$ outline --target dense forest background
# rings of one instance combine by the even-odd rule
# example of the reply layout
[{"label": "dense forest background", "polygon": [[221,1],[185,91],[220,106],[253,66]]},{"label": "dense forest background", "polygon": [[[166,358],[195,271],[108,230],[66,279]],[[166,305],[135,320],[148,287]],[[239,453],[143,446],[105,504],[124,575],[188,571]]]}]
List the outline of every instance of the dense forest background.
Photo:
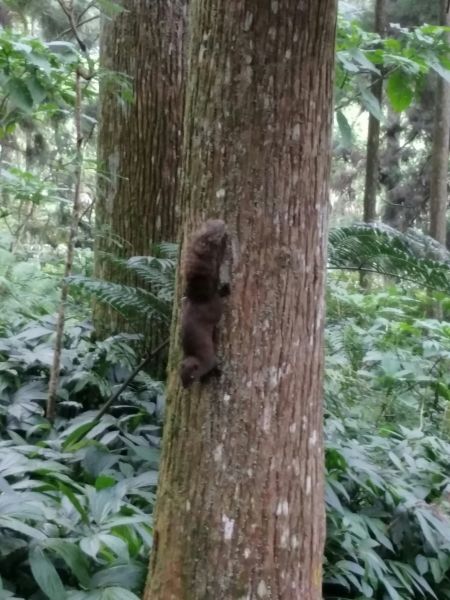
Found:
[{"label": "dense forest background", "polygon": [[[165,377],[182,217],[177,209],[182,128],[184,109],[185,2],[11,0],[0,3],[0,532],[0,599],[134,600],[143,592],[147,571],[165,405]],[[327,287],[325,401],[327,541],[325,550],[323,599],[450,599],[450,263],[447,209],[450,114],[450,55],[448,17],[440,0],[340,0],[338,21]]]}]

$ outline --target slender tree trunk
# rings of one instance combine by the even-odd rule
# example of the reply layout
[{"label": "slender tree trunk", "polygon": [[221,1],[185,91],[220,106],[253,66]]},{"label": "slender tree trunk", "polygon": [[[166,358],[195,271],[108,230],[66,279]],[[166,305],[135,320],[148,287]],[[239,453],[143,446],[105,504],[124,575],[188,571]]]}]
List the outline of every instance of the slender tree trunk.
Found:
[{"label": "slender tree trunk", "polygon": [[173,330],[163,456],[154,526],[154,547],[144,600],[320,599],[324,524],[321,385],[323,344],[323,304],[336,8],[335,0],[294,0],[231,2],[224,0],[194,0],[191,5],[191,42],[186,108],[182,204],[186,233],[208,216],[225,217],[232,239],[232,293],[221,329],[221,351],[224,374],[220,381],[195,386],[187,393],[180,388],[178,371],[179,355],[177,326]]},{"label": "slender tree trunk", "polygon": [[74,182],[74,193],[70,227],[68,235],[64,273],[64,277],[61,287],[60,302],[57,316],[53,359],[50,373],[48,394],[46,408],[46,416],[51,423],[55,420],[57,408],[58,387],[61,365],[61,357],[64,341],[64,334],[65,316],[69,287],[67,279],[72,273],[75,245],[79,226],[81,206],[80,198],[83,175],[83,140],[81,128],[82,102],[82,80],[79,67],[76,72],[75,90],[76,94],[74,119],[75,125],[76,144]]},{"label": "slender tree trunk", "polygon": [[[363,219],[365,223],[372,223],[376,221],[377,215],[377,194],[379,186],[379,158],[380,136],[380,122],[371,112],[369,115],[366,162],[365,182],[363,204]],[[386,24],[386,0],[375,0],[374,29],[380,36],[384,36]],[[374,75],[372,78],[372,92],[382,108],[383,92],[383,79],[381,75]],[[366,273],[360,272],[360,285],[364,288],[369,288],[370,282],[370,276]]]},{"label": "slender tree trunk", "polygon": [[402,183],[401,164],[401,134],[403,129],[400,120],[399,114],[389,108],[386,129],[386,147],[383,155],[382,182],[385,189],[385,202],[383,214],[383,223],[401,231],[406,231],[406,205],[405,188]]},{"label": "slender tree trunk", "polygon": [[[448,177],[450,130],[450,84],[440,76],[437,81],[436,104],[432,156],[432,169],[430,187],[430,235],[445,246],[447,234]],[[448,0],[440,0],[441,6],[441,25],[450,26],[450,16]],[[450,37],[447,33],[447,37],[450,42]]]},{"label": "slender tree trunk", "polygon": [[[102,250],[123,257],[151,254],[154,243],[177,240],[179,220],[176,204],[178,192],[184,95],[184,60],[183,56],[186,0],[125,0],[122,4],[124,10],[113,19],[103,22],[101,41],[101,64],[104,71],[100,92],[100,115],[98,145],[99,167],[97,214],[96,276],[117,282],[129,283],[130,279],[105,258]],[[99,334],[109,334],[125,326],[120,318],[105,307],[95,306],[95,325]],[[130,85],[133,99],[129,99],[124,91]],[[146,327],[140,323],[142,332]]]},{"label": "slender tree trunk", "polygon": [[[364,222],[368,223],[376,221],[377,211],[376,207],[377,193],[379,182],[379,156],[380,134],[380,122],[374,115],[370,114],[369,117],[365,182],[364,197]],[[384,35],[386,24],[386,0],[375,0],[375,32],[382,36]],[[383,80],[381,76],[373,76],[372,92],[381,106],[383,94]]]},{"label": "slender tree trunk", "polygon": [[[430,189],[430,235],[445,247],[447,239],[448,176],[450,132],[450,84],[441,77],[438,77],[436,87],[436,96],[431,166]],[[440,0],[440,25],[450,26],[450,16],[448,0]],[[443,317],[443,308],[441,302],[430,302],[429,315],[440,321]],[[450,43],[450,35],[446,33],[447,43]]]}]

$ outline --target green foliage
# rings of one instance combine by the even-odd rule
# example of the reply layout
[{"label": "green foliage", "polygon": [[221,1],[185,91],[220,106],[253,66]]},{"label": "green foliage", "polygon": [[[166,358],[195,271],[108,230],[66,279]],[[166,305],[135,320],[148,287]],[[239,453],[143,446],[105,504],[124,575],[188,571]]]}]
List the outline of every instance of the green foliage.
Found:
[{"label": "green foliage", "polygon": [[170,323],[174,293],[175,271],[178,248],[177,244],[162,243],[154,247],[155,257],[132,257],[128,261],[104,254],[103,259],[113,261],[114,265],[133,277],[138,279],[139,284],[134,286],[114,283],[98,279],[76,276],[70,278],[70,284],[85,291],[100,301],[109,305],[131,323],[136,325],[139,332],[155,321],[161,322],[168,327]]},{"label": "green foliage", "polygon": [[78,60],[78,56],[72,44],[59,42],[58,45],[51,43],[46,44],[38,39],[24,36],[5,29],[0,28],[0,81],[2,92],[0,96],[0,138],[12,132],[16,124],[28,117],[38,109],[44,111],[64,110],[73,105],[73,85],[70,79],[71,69],[65,67]]},{"label": "green foliage", "polygon": [[[4,194],[13,195],[16,201],[23,202],[30,202],[34,204],[38,204],[51,198],[52,200],[63,199],[58,194],[58,190],[54,188],[52,182],[47,180],[43,180],[41,176],[36,175],[32,173],[10,165],[5,165],[7,168],[0,169],[0,176],[2,179],[2,190]],[[2,216],[3,218],[8,215],[5,210]]]},{"label": "green foliage", "polygon": [[16,261],[14,255],[0,247],[0,300],[2,308],[0,316],[0,336],[12,331],[26,319],[35,318],[39,315],[45,315],[55,310],[57,305],[58,297],[57,281],[52,277],[44,273],[37,264],[27,261]]},{"label": "green foliage", "polygon": [[[403,281],[443,292],[450,293],[450,255],[442,247],[431,238],[412,230],[405,235],[388,226],[380,225],[357,224],[352,226],[336,228],[330,231],[329,240],[328,266],[330,270],[366,271],[397,278]],[[110,255],[104,255],[105,260],[112,260],[115,265],[138,278],[140,283],[136,286],[118,284],[92,278],[76,276],[70,278],[71,285],[80,288],[109,305],[132,323],[138,324],[138,330],[142,331],[142,322],[161,321],[166,324],[170,322],[174,292],[175,271],[178,252],[177,244],[161,244],[155,247],[155,257],[133,257],[127,260],[118,259]]]},{"label": "green foliage", "polygon": [[360,422],[349,425],[345,421],[329,419],[327,425],[327,450],[326,454],[327,474],[328,536],[325,567],[327,583],[341,586],[345,598],[359,592],[364,598],[387,598],[394,600],[419,597],[444,599],[449,598],[450,570],[450,507],[446,494],[450,461],[450,445],[434,436],[427,436],[421,431],[400,428],[399,433],[382,431],[377,436],[361,428]]},{"label": "green foliage", "polygon": [[[0,29],[0,138],[12,137],[14,150],[2,158],[2,237],[9,236],[8,246],[0,250],[0,450],[0,527],[3,535],[0,551],[0,599],[137,600],[146,573],[157,476],[164,397],[164,386],[141,371],[103,418],[96,420],[98,411],[136,367],[136,335],[118,335],[99,342],[92,341],[86,306],[70,298],[59,389],[58,416],[54,430],[43,416],[53,352],[54,320],[62,262],[57,247],[67,226],[67,208],[73,181],[73,70],[80,57],[72,43],[46,42]],[[437,245],[415,231],[404,235],[385,227],[358,226],[335,229],[330,233],[326,381],[327,538],[324,599],[351,598],[383,600],[450,598],[450,529],[448,492],[450,463],[450,329],[447,323],[428,318],[429,290],[439,290],[445,311],[448,307],[450,257]],[[337,45],[337,119],[343,148],[349,149],[357,140],[343,110],[356,102],[382,120],[384,112],[370,90],[375,78],[383,77],[390,105],[398,112],[410,107],[431,71],[448,80],[448,49],[440,27],[395,28],[388,39],[364,31],[358,23],[340,20]],[[123,260],[104,256],[127,274],[129,285],[119,285],[78,275],[71,278],[71,292],[80,301],[85,292],[114,308],[141,331],[149,322],[168,327],[173,302],[177,246],[160,245],[153,256]],[[83,126],[87,151],[80,242],[92,241],[89,216],[95,182],[95,155],[88,143],[95,123],[96,89],[83,88]],[[59,32],[68,26],[64,15],[52,15],[53,3],[18,1],[13,4],[37,17],[44,11],[41,27]],[[127,76],[102,70],[99,74],[114,91],[121,90],[117,105],[127,110],[133,88]],[[374,287],[382,278],[399,282],[398,286],[362,293],[351,275],[335,271],[374,271]],[[116,3],[106,0],[98,3],[111,17],[121,10]],[[44,151],[46,137],[53,146],[51,154]],[[83,11],[87,3],[75,3]]]},{"label": "green foliage", "polygon": [[[104,402],[135,366],[137,359],[128,342],[132,336],[115,337],[95,344],[90,341],[90,329],[80,325],[70,328],[66,334],[56,430],[52,431],[43,416],[52,352],[53,322],[47,318],[28,325],[7,338],[0,340],[0,417],[4,425],[0,437],[0,478],[3,482],[0,497],[0,526],[3,532],[0,566],[4,587],[18,598],[30,598],[40,588],[47,598],[127,598],[132,600],[143,586],[151,534],[149,513],[153,504],[159,457],[161,411],[163,407],[163,388],[141,372],[108,415],[92,428],[96,412],[93,408]],[[88,432],[82,440],[76,442],[74,435],[82,427]]]},{"label": "green foliage", "polygon": [[[405,237],[388,228],[358,227],[335,229],[330,236],[330,266],[345,269],[369,268],[380,274],[401,276],[410,289],[407,297],[398,288],[362,293],[349,276],[329,277],[326,386],[327,407],[326,440],[328,538],[326,553],[324,598],[372,598],[378,600],[420,597],[446,599],[449,595],[450,520],[446,494],[450,456],[448,410],[450,395],[450,327],[427,317],[428,295],[420,289],[415,291],[411,282],[443,289],[447,286],[448,256],[427,238],[412,232]],[[159,455],[161,418],[164,407],[163,386],[141,372],[103,419],[95,420],[98,409],[127,377],[138,361],[133,346],[137,336],[117,336],[94,344],[87,324],[68,325],[63,351],[56,430],[52,432],[43,414],[52,354],[53,319],[43,315],[36,321],[10,327],[0,346],[0,418],[2,422],[0,475],[6,483],[0,498],[0,525],[5,532],[0,564],[4,587],[18,598],[28,598],[39,589],[49,598],[136,598],[146,572]],[[131,312],[126,303],[131,286],[109,287],[113,305],[134,316],[167,320],[173,298],[177,247],[163,244],[152,258],[140,257],[116,261],[132,277],[138,277],[152,299],[131,294]],[[91,290],[89,279],[73,279],[76,283]]]},{"label": "green foliage", "polygon": [[[48,316],[57,310],[59,299],[59,284],[62,271],[61,258],[53,252],[46,255],[35,252],[36,248],[29,248],[27,253],[17,255],[3,247],[0,238],[0,301],[2,308],[0,315],[0,336],[13,335],[18,328],[30,320]],[[76,315],[78,319],[85,319],[86,308],[77,304],[75,299],[69,298],[69,311],[72,316]],[[75,268],[80,271],[86,269],[86,264],[82,263],[85,252],[80,251],[75,257]],[[41,247],[38,252],[44,252]]]},{"label": "green foliage", "polygon": [[386,225],[356,224],[349,227],[342,227],[331,230],[329,237],[329,269],[336,269],[366,271],[397,278],[449,294],[450,290],[450,254],[438,243],[431,238],[413,229],[404,234]]},{"label": "green foliage", "polygon": [[445,79],[450,80],[450,67],[449,48],[445,38],[445,27],[425,25],[409,29],[391,25],[391,36],[383,39],[377,34],[365,31],[357,22],[340,18],[337,37],[337,90],[338,124],[342,138],[347,140],[349,126],[341,109],[358,99],[363,107],[381,121],[383,117],[382,108],[371,90],[374,77],[387,79],[386,93],[392,107],[397,113],[407,109],[423,86],[425,76],[432,71]]},{"label": "green foliage", "polygon": [[[4,483],[0,501],[0,525],[6,534],[0,558],[0,570],[6,590],[3,597],[29,598],[40,589],[49,598],[138,598],[133,592],[142,588],[151,536],[149,513],[153,504],[159,456],[160,420],[164,406],[163,387],[141,372],[111,409],[111,413],[96,423],[95,417],[99,408],[134,369],[138,360],[132,346],[138,336],[117,336],[95,343],[90,340],[91,329],[77,319],[67,321],[62,362],[56,431],[52,432],[44,416],[49,372],[53,356],[54,318],[46,314],[56,309],[57,279],[44,276],[36,262],[18,262],[12,253],[3,249],[6,310],[3,315],[6,337],[0,340],[0,418],[2,422],[0,474]],[[151,283],[168,303],[173,285],[173,247],[163,244],[161,258],[130,260],[130,268]],[[39,316],[38,320],[29,321],[31,315]],[[80,440],[79,430],[86,432]],[[2,518],[2,502],[6,507]]]},{"label": "green foliage", "polygon": [[326,433],[327,501],[328,532],[325,568],[325,598],[368,598],[397,600],[401,598],[450,598],[450,506],[448,500],[450,456],[448,409],[450,377],[450,329],[447,323],[427,318],[428,297],[422,292],[404,294],[396,288],[366,294],[332,278],[329,285],[327,339],[326,394],[327,406]]}]

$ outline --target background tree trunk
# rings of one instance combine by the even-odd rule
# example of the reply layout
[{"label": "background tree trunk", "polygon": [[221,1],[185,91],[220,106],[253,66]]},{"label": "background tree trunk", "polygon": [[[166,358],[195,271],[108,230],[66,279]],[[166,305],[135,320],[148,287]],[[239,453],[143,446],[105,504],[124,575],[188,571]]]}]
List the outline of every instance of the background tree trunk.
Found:
[{"label": "background tree trunk", "polygon": [[[445,246],[447,234],[448,177],[449,152],[450,134],[450,84],[440,76],[437,83],[435,120],[434,127],[432,158],[432,168],[430,186],[430,235]],[[441,6],[441,25],[450,26],[450,17],[448,0],[440,0]],[[448,42],[450,37],[447,33]]]},{"label": "background tree trunk", "polygon": [[[368,128],[367,151],[364,196],[364,213],[363,218],[366,223],[374,222],[376,220],[377,210],[376,203],[379,184],[379,156],[380,134],[380,122],[374,115],[370,114]],[[384,36],[386,25],[386,0],[376,0],[375,5],[375,10],[374,29],[380,36]],[[382,76],[373,75],[372,92],[378,101],[381,108],[383,95],[383,80]]]},{"label": "background tree trunk", "polygon": [[[162,241],[176,241],[178,236],[179,215],[176,208],[178,189],[182,132],[184,59],[183,55],[186,0],[126,0],[123,4],[123,11],[113,19],[103,22],[101,41],[101,67],[106,70],[101,81],[98,151],[100,175],[98,181],[96,262],[95,266],[96,276],[117,282],[129,282],[126,276],[102,257],[101,250],[121,256],[144,255],[151,254],[153,244]],[[103,306],[96,306],[95,323],[98,333],[109,334],[124,326],[118,316]],[[125,100],[125,95],[116,95],[121,82],[131,85],[134,98],[131,103]]]},{"label": "background tree trunk", "polygon": [[383,161],[381,173],[381,181],[385,191],[385,201],[382,222],[402,232],[406,231],[406,213],[407,191],[403,185],[401,169],[401,135],[403,131],[400,115],[389,107],[387,116],[386,133],[385,132],[386,142],[385,149],[383,155]]},{"label": "background tree trunk", "polygon": [[311,600],[321,599],[321,571],[324,531],[322,420],[321,398],[323,303],[336,7],[334,0],[284,0],[268,3],[194,0],[191,6],[191,41],[186,110],[182,205],[186,233],[209,216],[224,216],[232,237],[232,294],[221,331],[224,374],[221,381],[182,392],[178,374],[179,355],[177,327],[173,332],[163,456],[154,529],[154,548],[144,600],[275,598]]}]

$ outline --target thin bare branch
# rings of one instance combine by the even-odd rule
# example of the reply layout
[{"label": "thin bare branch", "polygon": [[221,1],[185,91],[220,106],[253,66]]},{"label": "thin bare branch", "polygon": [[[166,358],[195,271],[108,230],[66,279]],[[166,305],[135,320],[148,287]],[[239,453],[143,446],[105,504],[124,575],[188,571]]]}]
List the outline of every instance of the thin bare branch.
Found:
[{"label": "thin bare branch", "polygon": [[[91,17],[77,23],[77,28],[80,28],[85,25],[91,22],[100,18],[100,15],[95,15]],[[73,31],[72,27],[69,27],[59,34],[58,37],[63,37],[68,34],[73,32]]]},{"label": "thin bare branch", "polygon": [[75,20],[72,3],[66,4],[65,0],[57,0],[64,13],[65,13],[69,21],[71,29],[79,45],[82,52],[86,52],[86,46],[84,42],[80,38]]},{"label": "thin bare branch", "polygon": [[64,274],[61,291],[60,304],[57,319],[53,361],[50,377],[48,394],[46,415],[49,421],[53,422],[56,415],[56,407],[61,358],[63,345],[65,314],[66,306],[68,295],[68,288],[67,278],[72,272],[75,244],[79,226],[81,207],[80,196],[82,176],[83,148],[83,141],[81,127],[82,85],[82,78],[79,69],[76,70],[76,78],[75,122],[76,138],[76,153],[75,184],[71,223],[67,245],[67,251]]}]

